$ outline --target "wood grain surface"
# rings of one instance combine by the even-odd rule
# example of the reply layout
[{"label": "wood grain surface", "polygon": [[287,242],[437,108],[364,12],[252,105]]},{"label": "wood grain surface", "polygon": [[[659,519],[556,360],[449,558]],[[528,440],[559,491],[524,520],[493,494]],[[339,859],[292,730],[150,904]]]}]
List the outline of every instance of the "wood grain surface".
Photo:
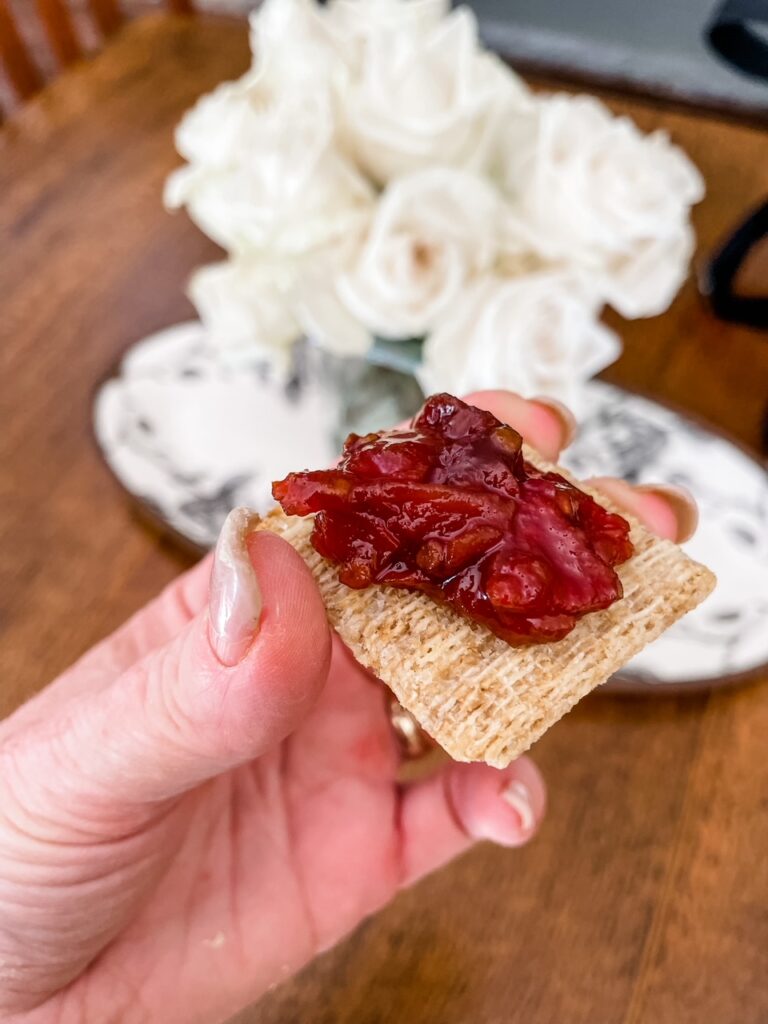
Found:
[{"label": "wood grain surface", "polygon": [[[764,1024],[768,1019],[768,685],[684,699],[590,698],[535,746],[535,755],[549,781],[552,806],[540,836],[521,853],[481,847],[398,899],[341,945],[239,1018],[240,1024],[706,1024]],[[152,595],[179,570],[184,560],[137,525],[100,460],[90,436],[90,400],[94,386],[130,342],[192,314],[183,292],[186,275],[217,251],[184,217],[162,212],[162,181],[173,166],[172,125],[197,95],[247,67],[247,45],[244,25],[158,16],[131,24],[95,62],[68,72],[0,131],[0,286],[1,458],[0,711],[6,714]],[[625,337],[626,353],[606,376],[672,400],[756,446],[768,385],[767,336],[713,320],[690,280],[666,316],[629,324],[610,318]],[[708,197],[694,213],[702,257],[768,189],[768,135],[763,129],[609,96],[613,108],[631,113],[644,128],[663,127],[688,150],[707,178]]]}]

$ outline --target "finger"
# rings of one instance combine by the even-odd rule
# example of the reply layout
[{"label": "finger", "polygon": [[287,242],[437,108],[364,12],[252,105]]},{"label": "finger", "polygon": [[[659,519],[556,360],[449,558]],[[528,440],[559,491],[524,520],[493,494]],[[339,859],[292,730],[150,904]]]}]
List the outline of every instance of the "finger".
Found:
[{"label": "finger", "polygon": [[500,420],[516,429],[528,444],[535,448],[546,460],[557,461],[561,451],[571,443],[576,435],[577,425],[573,414],[561,403],[552,399],[527,400],[512,392],[500,390],[489,390],[471,393],[465,397],[465,401],[490,412]]},{"label": "finger", "polygon": [[142,805],[165,800],[271,748],[292,731],[313,704],[325,680],[330,656],[330,633],[322,600],[308,568],[290,545],[270,533],[252,532],[253,517],[238,509],[228,517],[214,557],[208,608],[196,616],[177,637],[139,662],[107,688],[65,704],[51,718],[15,738],[14,766],[18,777],[44,780],[42,797],[56,803],[60,784],[66,788],[68,812],[100,822],[105,814],[133,825]]},{"label": "finger", "polygon": [[634,515],[658,536],[682,543],[694,535],[698,521],[698,510],[693,496],[683,488],[666,485],[647,485],[635,487],[622,480],[610,477],[597,477],[586,482],[604,493],[622,508]]},{"label": "finger", "polygon": [[501,771],[482,764],[450,763],[434,776],[409,785],[402,793],[401,810],[403,885],[409,885],[457,856],[478,840],[490,840],[500,845],[514,847],[522,845],[532,837],[544,815],[546,800],[546,790],[539,771],[528,757],[522,757]]}]

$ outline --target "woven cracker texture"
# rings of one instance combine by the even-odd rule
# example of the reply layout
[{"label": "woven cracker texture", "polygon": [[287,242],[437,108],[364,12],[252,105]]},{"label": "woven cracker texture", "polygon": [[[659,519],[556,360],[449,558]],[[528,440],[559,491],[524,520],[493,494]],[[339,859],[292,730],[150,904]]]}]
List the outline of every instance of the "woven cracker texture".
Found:
[{"label": "woven cracker texture", "polygon": [[[422,594],[378,586],[357,592],[339,583],[335,567],[316,553],[309,541],[313,521],[286,516],[277,509],[258,526],[281,535],[301,554],[316,578],[333,627],[363,665],[384,681],[430,735],[457,761],[483,761],[501,768],[520,755],[584,696],[607,679],[680,617],[700,603],[716,583],[711,571],[687,557],[677,545],[655,537],[603,495],[579,483],[605,507],[621,513],[631,524],[635,555],[618,570],[624,589],[624,597],[606,610],[586,615],[566,638],[557,642],[514,649],[481,626],[470,622]],[[527,448],[526,459],[573,479],[559,467],[549,466]]]}]

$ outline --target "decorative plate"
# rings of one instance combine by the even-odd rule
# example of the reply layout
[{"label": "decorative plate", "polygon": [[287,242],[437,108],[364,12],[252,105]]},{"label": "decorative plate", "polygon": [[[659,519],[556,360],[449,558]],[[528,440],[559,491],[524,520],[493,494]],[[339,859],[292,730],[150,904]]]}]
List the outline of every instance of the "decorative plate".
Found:
[{"label": "decorative plate", "polygon": [[[408,376],[364,363],[334,361],[308,347],[299,351],[288,384],[278,384],[267,366],[252,358],[235,363],[207,345],[202,325],[192,322],[168,328],[131,347],[117,373],[98,390],[94,412],[95,434],[106,461],[121,484],[156,522],[202,551],[213,544],[227,511],[240,503],[264,511],[271,506],[270,483],[292,469],[329,464],[350,428],[362,432],[409,416],[422,399],[416,383]],[[622,688],[663,690],[695,688],[745,680],[768,668],[768,473],[755,459],[724,437],[659,404],[596,380],[589,383],[589,412],[563,462],[579,476],[615,475],[636,483],[659,481],[687,486],[700,504],[700,528],[685,550],[714,569],[719,581],[716,591],[697,609],[634,659],[617,681]]]}]

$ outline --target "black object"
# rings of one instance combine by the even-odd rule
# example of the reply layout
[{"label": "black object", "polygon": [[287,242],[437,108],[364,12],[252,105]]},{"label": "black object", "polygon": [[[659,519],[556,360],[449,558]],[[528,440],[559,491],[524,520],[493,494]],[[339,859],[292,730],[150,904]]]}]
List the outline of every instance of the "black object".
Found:
[{"label": "black object", "polygon": [[717,54],[736,69],[749,76],[768,79],[768,41],[753,29],[755,24],[768,26],[768,0],[726,0],[718,10],[706,31],[706,38]]},{"label": "black object", "polygon": [[[737,272],[753,246],[768,234],[768,200],[746,218],[713,256],[706,267],[700,283],[701,291],[708,296],[715,314],[722,319],[768,330],[768,282],[766,282],[766,297],[738,296],[732,289]],[[768,81],[768,40],[755,31],[756,26],[763,25],[768,29],[768,0],[726,0],[717,10],[705,34],[712,49],[732,67],[746,75]],[[768,453],[768,407],[760,427],[763,451]]]},{"label": "black object", "polygon": [[733,287],[736,275],[753,246],[768,234],[768,200],[745,219],[711,258],[704,269],[700,281],[700,290],[709,300],[715,314],[721,319],[757,328],[768,329],[768,280],[766,284],[766,297],[740,296],[734,292]]},{"label": "black object", "polygon": [[[751,213],[735,230],[710,260],[701,276],[700,289],[709,299],[716,315],[722,319],[768,330],[768,282],[766,282],[766,297],[740,296],[734,293],[733,286],[736,275],[751,249],[768,234],[768,201]],[[762,24],[768,32],[768,0],[725,0],[716,11],[705,33],[707,40],[718,56],[742,73],[768,81],[768,39],[762,37],[755,27]]]}]

